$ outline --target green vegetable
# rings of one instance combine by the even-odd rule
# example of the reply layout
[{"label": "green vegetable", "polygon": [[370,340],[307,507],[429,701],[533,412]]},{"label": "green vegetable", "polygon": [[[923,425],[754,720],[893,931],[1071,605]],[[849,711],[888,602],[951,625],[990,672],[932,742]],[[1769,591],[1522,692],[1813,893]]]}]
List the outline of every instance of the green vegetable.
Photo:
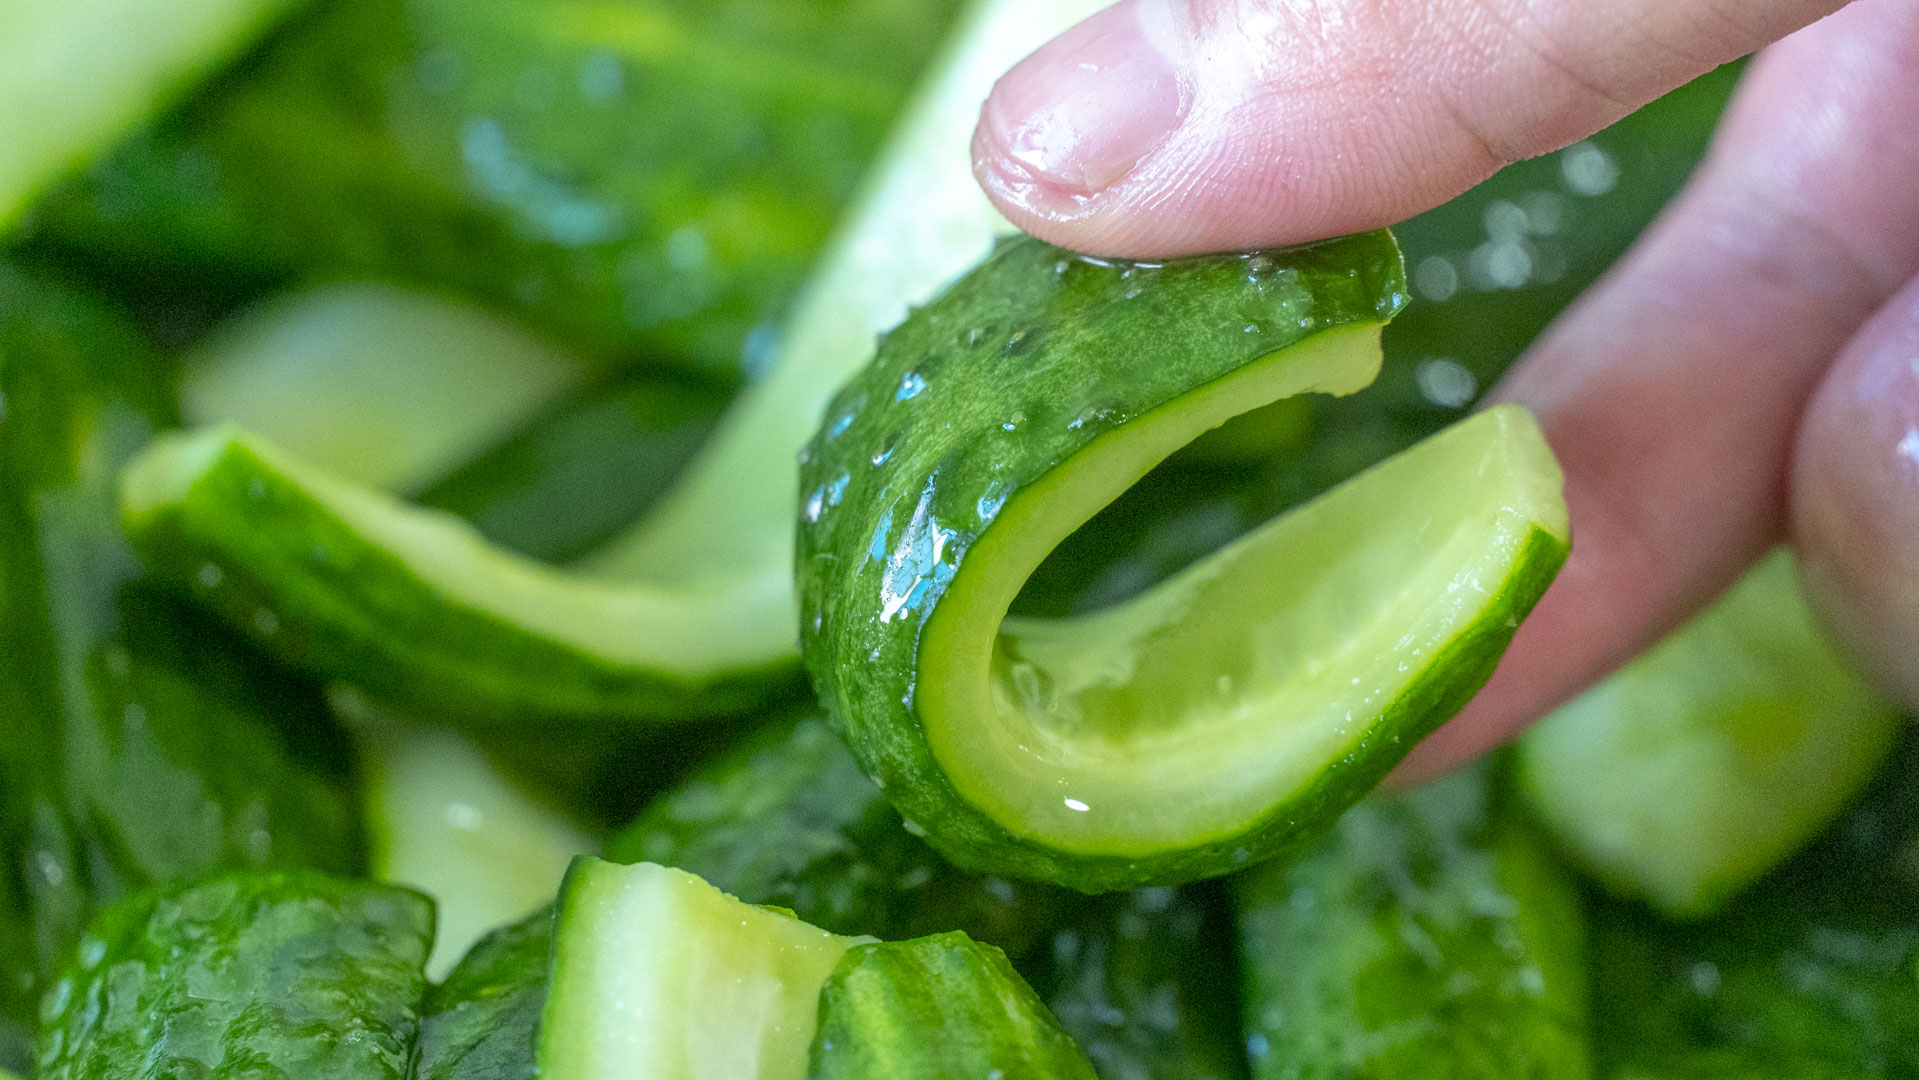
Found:
[{"label": "green vegetable", "polygon": [[1080,619],[1000,621],[1028,576],[1056,544],[1165,457],[1231,416],[1298,393],[1357,391],[1378,370],[1377,329],[1404,301],[1396,247],[1381,233],[1308,248],[1148,267],[1083,260],[1034,240],[1016,240],[889,336],[876,363],[842,392],[804,467],[800,563],[804,652],[822,696],[864,766],[941,850],[965,866],[1056,881],[1089,891],[1214,876],[1263,857],[1335,817],[1476,690],[1565,556],[1567,531],[1558,469],[1530,417],[1515,408],[1490,410],[1398,457],[1144,594]]},{"label": "green vegetable", "polygon": [[819,1026],[806,1075],[812,1080],[921,1080],[993,1077],[1003,1080],[1094,1080],[1093,1067],[999,950],[953,932],[903,942],[860,945],[848,951],[820,993]]},{"label": "green vegetable", "polygon": [[689,874],[653,864],[621,866],[581,856],[563,886],[555,928],[548,992],[540,1023],[537,1056],[541,1080],[608,1080],[639,1075],[668,1080],[802,1080],[821,987],[847,949],[862,940],[831,935],[781,911],[744,904]]},{"label": "green vegetable", "polygon": [[1485,768],[1460,773],[1403,796],[1378,796],[1350,810],[1331,834],[1291,863],[1265,865],[1237,883],[1248,1046],[1256,1080],[1281,1078],[1518,1077],[1585,1079],[1591,1075],[1587,1031],[1584,931],[1577,895],[1543,845],[1522,822],[1492,806]]},{"label": "green vegetable", "polygon": [[231,875],[179,889],[141,893],[100,914],[44,1003],[40,1080],[146,1080],[190,1076],[219,1080],[280,1076],[317,1080],[405,1080],[426,986],[422,968],[432,933],[432,903],[414,893],[301,871]]},{"label": "green vegetable", "polygon": [[1023,959],[1077,904],[1073,894],[1036,883],[981,876],[954,867],[906,829],[899,816],[820,717],[810,715],[778,722],[716,758],[652,804],[607,846],[606,857],[617,862],[650,861],[683,869],[744,900],[793,910],[803,920],[838,934],[868,933],[890,940],[960,929]]},{"label": "green vegetable", "polygon": [[244,278],[392,276],[475,296],[605,355],[733,371],[767,339],[953,14],[956,0],[424,0],[337,0],[288,28],[245,73],[138,138],[41,210],[45,242],[115,262],[155,261]]},{"label": "green vegetable", "polygon": [[1095,909],[1053,934],[1049,962],[1033,980],[1063,1028],[1083,1049],[1103,1080],[1240,1080],[1248,1075],[1242,1034],[1231,916],[1217,890],[1203,885],[1180,888],[1149,888],[1102,898]]},{"label": "green vegetable", "polygon": [[553,917],[550,908],[481,938],[442,984],[428,990],[425,1014],[421,1022],[415,1080],[532,1080],[536,1075],[534,1055],[540,1013],[545,999]]},{"label": "green vegetable", "polygon": [[1572,855],[1622,892],[1645,897],[1666,914],[1682,917],[1705,915],[1788,856],[1832,820],[1871,777],[1902,726],[1899,714],[1847,665],[1827,641],[1801,597],[1791,555],[1783,549],[1762,562],[1709,610],[1529,732],[1518,753],[1520,783],[1534,806]]},{"label": "green vegetable", "polygon": [[0,145],[8,149],[0,158],[0,235],[5,233],[42,189],[89,159],[164,104],[232,58],[294,5],[293,0],[193,0],[157,6],[138,0],[60,0],[56,2],[15,2],[0,8]]},{"label": "green vegetable", "polygon": [[1919,941],[1919,887],[1911,872],[1910,854],[1919,838],[1919,746],[1909,734],[1871,789],[1806,850],[1705,921],[1670,923],[1635,903],[1601,898],[1595,905],[1592,948],[1596,1046],[1602,1077],[1689,1080],[1738,1077],[1887,1078],[1919,1075],[1919,987],[1912,977],[1915,947]]},{"label": "green vegetable", "polygon": [[118,528],[113,472],[169,416],[156,361],[130,329],[82,297],[0,264],[0,589],[0,917],[0,1014],[30,1018],[46,974],[63,959],[88,917],[100,906],[147,884],[239,868],[304,865],[351,874],[362,867],[359,825],[340,733],[313,688],[280,675],[251,650],[145,584]]}]

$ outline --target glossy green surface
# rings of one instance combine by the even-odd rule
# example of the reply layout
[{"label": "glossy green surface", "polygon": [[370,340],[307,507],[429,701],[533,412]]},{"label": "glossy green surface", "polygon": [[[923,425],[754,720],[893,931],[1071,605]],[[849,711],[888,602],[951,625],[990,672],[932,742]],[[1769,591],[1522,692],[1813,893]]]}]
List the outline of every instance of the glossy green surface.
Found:
[{"label": "glossy green surface", "polygon": [[1528,826],[1495,806],[1486,768],[1480,766],[1401,796],[1378,795],[1350,810],[1329,835],[1292,861],[1263,866],[1235,882],[1248,1050],[1255,1080],[1536,1077],[1542,1080],[1583,1080],[1593,1074],[1587,1032],[1585,932],[1575,887]]},{"label": "glossy green surface", "polygon": [[428,990],[413,1075],[416,1080],[532,1080],[536,1076],[535,1047],[539,1018],[545,999],[553,917],[550,908],[490,934],[476,943],[443,983]]},{"label": "glossy green surface", "polygon": [[604,857],[617,862],[652,862],[683,868],[744,901],[789,909],[808,922],[839,934],[867,933],[890,941],[957,929],[1022,959],[1083,901],[1074,894],[1038,883],[975,874],[953,866],[912,833],[821,718],[805,715],[775,723],[699,769],[657,800],[608,844]]},{"label": "glossy green surface", "polygon": [[906,941],[855,946],[847,953],[820,993],[819,1026],[806,1075],[811,1080],[923,1080],[927,1078],[997,1077],[1001,1080],[1096,1080],[1091,1065],[1000,951],[954,932]]},{"label": "glossy green surface", "polygon": [[1769,556],[1708,610],[1527,733],[1517,755],[1519,784],[1565,849],[1610,885],[1675,917],[1704,916],[1779,863],[1827,825],[1871,778],[1904,724],[1897,709],[1878,695],[1830,645],[1801,596],[1792,558],[1784,549]]},{"label": "glossy green surface", "polygon": [[96,907],[144,885],[236,868],[302,864],[350,874],[363,867],[362,842],[343,740],[313,688],[276,672],[255,652],[145,582],[119,529],[113,472],[170,414],[153,356],[124,324],[81,296],[0,264],[0,598],[0,937],[0,1014],[30,1023],[33,999]]},{"label": "glossy green surface", "polygon": [[40,211],[45,240],[110,261],[154,260],[240,277],[383,275],[456,290],[510,310],[591,349],[632,361],[736,371],[767,339],[955,12],[952,0],[429,0],[333,0],[280,34],[241,78],[216,87],[130,143]]},{"label": "glossy green surface", "polygon": [[300,871],[221,876],[192,886],[135,895],[99,915],[44,1003],[39,1075],[42,1080],[161,1080],[189,1076],[215,1080],[296,1077],[306,1080],[406,1080],[426,985],[422,967],[433,931],[431,902],[412,892]]}]

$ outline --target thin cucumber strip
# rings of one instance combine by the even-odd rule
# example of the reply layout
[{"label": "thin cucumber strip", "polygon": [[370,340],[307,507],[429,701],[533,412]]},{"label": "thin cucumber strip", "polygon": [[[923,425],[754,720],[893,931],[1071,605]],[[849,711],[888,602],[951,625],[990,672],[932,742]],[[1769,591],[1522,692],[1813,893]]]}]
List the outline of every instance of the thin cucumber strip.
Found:
[{"label": "thin cucumber strip", "polygon": [[1402,796],[1374,796],[1351,810],[1331,833],[1295,859],[1273,862],[1235,880],[1248,1048],[1255,1080],[1413,1080],[1427,1077],[1586,1080],[1593,1074],[1587,1028],[1584,928],[1577,891],[1544,843],[1526,824],[1495,803],[1485,768],[1475,768]]},{"label": "thin cucumber strip", "polygon": [[798,1080],[807,1076],[807,1052],[814,1036],[820,990],[848,948],[867,940],[832,935],[781,911],[744,904],[688,873],[648,863],[623,867],[584,856],[576,861],[562,890],[554,937],[549,984],[538,1036],[538,1074],[545,1080]]},{"label": "thin cucumber strip", "polygon": [[1520,742],[1519,783],[1565,848],[1616,890],[1645,899],[1671,917],[1704,916],[1787,857],[1826,826],[1866,784],[1893,744],[1901,723],[1899,712],[1853,671],[1828,642],[1801,597],[1792,558],[1784,548],[1770,555],[1706,612],[1536,727]]},{"label": "thin cucumber strip", "polygon": [[140,0],[23,0],[0,7],[0,147],[0,233],[7,231],[44,188],[97,153],[167,102],[238,54],[296,4],[298,0],[189,0],[159,5]]},{"label": "thin cucumber strip", "polygon": [[972,941],[963,933],[953,932],[902,942],[858,945],[848,951],[819,995],[819,1028],[811,1050],[808,1080],[927,1080],[931,1078],[995,1077],[1004,1080],[1097,1080],[1092,1065],[998,949]]},{"label": "thin cucumber strip", "polygon": [[793,461],[833,389],[871,353],[871,336],[986,250],[1000,222],[972,181],[964,143],[992,79],[1034,45],[1099,6],[1094,0],[986,0],[907,122],[868,195],[804,301],[770,375],[740,402],[685,478],[627,543],[617,542],[579,574],[565,574],[500,551],[457,522],[348,484],[236,429],[218,427],[158,444],[128,471],[124,491],[129,530],[161,573],[203,593],[215,608],[296,664],[476,722],[522,720],[529,714],[570,719],[687,718],[744,710],[785,692],[795,683],[797,604],[792,582],[792,516],[798,501]]},{"label": "thin cucumber strip", "polygon": [[553,919],[550,907],[513,925],[490,933],[474,946],[441,984],[428,990],[418,1045],[415,1080],[535,1080],[535,1048],[539,1019],[545,1000]]},{"label": "thin cucumber strip", "polygon": [[498,315],[465,303],[382,283],[347,281],[276,297],[224,324],[190,356],[180,392],[185,420],[196,425],[232,423],[267,436],[292,454],[321,465],[345,480],[399,493],[415,492],[495,445],[585,383],[591,366]]},{"label": "thin cucumber strip", "polygon": [[432,935],[432,903],[415,893],[303,871],[233,875],[174,890],[136,894],[98,917],[45,1001],[38,1076],[44,1080],[148,1080],[160,1077],[286,1076],[326,1080],[406,1080],[426,986],[422,967]]},{"label": "thin cucumber strip", "polygon": [[574,856],[594,850],[597,845],[579,826],[514,786],[475,744],[454,733],[386,718],[377,730],[366,733],[365,780],[370,872],[375,879],[414,888],[436,899],[439,914],[437,933],[427,967],[429,978],[443,979],[469,947],[489,931],[521,919],[551,902]]},{"label": "thin cucumber strip", "polygon": [[1377,373],[1379,326],[1405,302],[1397,250],[1383,233],[1299,249],[1145,266],[1082,259],[1031,239],[1016,240],[889,336],[875,364],[843,391],[809,452],[799,558],[806,658],[823,698],[864,766],[941,851],[963,865],[1096,890],[1210,877],[1250,863],[1327,824],[1475,691],[1564,558],[1569,536],[1558,468],[1530,416],[1515,408],[1489,410],[1392,459],[1127,602],[1074,619],[1004,618],[1024,582],[1056,544],[1169,455],[1233,416],[1300,393],[1351,394]]}]

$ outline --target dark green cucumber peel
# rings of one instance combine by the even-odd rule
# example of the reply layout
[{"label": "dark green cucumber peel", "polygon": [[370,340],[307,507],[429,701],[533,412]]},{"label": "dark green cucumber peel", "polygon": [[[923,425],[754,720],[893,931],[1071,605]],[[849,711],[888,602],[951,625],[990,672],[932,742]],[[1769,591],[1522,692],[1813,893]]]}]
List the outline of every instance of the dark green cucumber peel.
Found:
[{"label": "dark green cucumber peel", "polygon": [[[842,391],[804,465],[799,565],[803,650],[823,699],[863,765],[936,846],[961,865],[1054,881],[1088,891],[1212,876],[1257,860],[1323,824],[1370,788],[1416,741],[1459,708],[1486,678],[1512,631],[1550,581],[1566,551],[1562,528],[1532,526],[1511,552],[1507,579],[1487,588],[1491,606],[1443,650],[1392,706],[1282,805],[1188,842],[1151,842],[1039,839],[963,792],[931,743],[943,731],[926,712],[951,686],[921,669],[970,663],[921,642],[941,625],[935,610],[959,580],[969,551],[982,542],[1034,548],[1054,539],[991,531],[1023,494],[1039,491],[1073,506],[1031,528],[1067,532],[1097,508],[1087,490],[1050,490],[1056,466],[1121,445],[1101,438],[1151,414],[1149,440],[1170,440],[1181,408],[1247,410],[1287,394],[1316,389],[1351,392],[1370,379],[1368,336],[1405,301],[1397,250],[1383,233],[1308,248],[1144,267],[1089,261],[1029,239],[1015,240],[887,337],[874,364]],[[1086,806],[1067,789],[1062,820]],[[971,717],[949,721],[954,733],[978,727]],[[1045,551],[1020,551],[1005,558],[1017,565]]]},{"label": "dark green cucumber peel", "polygon": [[442,984],[428,989],[413,1080],[532,1080],[536,1076],[535,1051],[539,1018],[545,999],[554,914],[550,907],[480,939]]},{"label": "dark green cucumber peel", "polygon": [[1022,959],[1084,901],[1076,894],[1039,883],[984,876],[954,867],[911,832],[822,719],[809,715],[776,723],[702,767],[656,801],[606,846],[605,858],[617,862],[653,862],[681,868],[746,901],[789,909],[807,922],[841,935],[867,933],[891,941],[958,929]]},{"label": "dark green cucumber peel", "polygon": [[186,887],[137,894],[108,909],[94,922],[44,1004],[39,1076],[43,1080],[148,1080],[189,1075],[214,1080],[283,1076],[314,1080],[406,1080],[426,986],[423,968],[433,930],[432,902],[409,891],[300,871],[230,875]]},{"label": "dark green cucumber peel", "polygon": [[1000,951],[953,932],[906,941],[855,946],[846,953],[820,993],[819,1018],[807,1073],[809,1080],[938,1080],[991,1077],[995,1080],[1097,1080],[1090,1063]]},{"label": "dark green cucumber peel", "polygon": [[231,869],[302,864],[347,874],[363,869],[363,848],[342,738],[314,687],[278,674],[265,659],[144,582],[119,528],[113,469],[170,419],[157,361],[129,327],[81,296],[0,264],[0,514],[0,773],[1,900],[0,1012],[31,1019],[31,1002],[93,912],[134,888]]},{"label": "dark green cucumber peel", "polygon": [[1350,810],[1330,834],[1294,859],[1268,864],[1236,880],[1248,1050],[1255,1080],[1319,1080],[1454,1077],[1584,1080],[1592,1074],[1587,1029],[1584,927],[1576,889],[1529,826],[1494,804],[1486,769],[1480,766],[1401,796],[1377,795]]}]

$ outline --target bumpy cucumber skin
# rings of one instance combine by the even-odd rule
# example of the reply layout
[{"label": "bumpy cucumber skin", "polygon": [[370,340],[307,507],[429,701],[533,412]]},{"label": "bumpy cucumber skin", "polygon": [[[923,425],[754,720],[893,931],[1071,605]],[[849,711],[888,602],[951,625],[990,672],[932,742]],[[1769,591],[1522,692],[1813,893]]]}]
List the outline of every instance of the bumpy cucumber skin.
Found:
[{"label": "bumpy cucumber skin", "polygon": [[539,1018],[544,1005],[554,912],[548,907],[511,926],[494,931],[477,942],[443,983],[428,990],[413,1080],[530,1080],[537,1075],[535,1048]]},{"label": "bumpy cucumber skin", "polygon": [[1103,1080],[1245,1080],[1248,1074],[1242,1031],[1232,915],[1226,894],[1215,882],[1174,888],[1148,888],[1101,898],[1093,908],[1053,935],[1048,955],[1022,968],[1037,971],[1032,980],[1061,1025],[1086,1054]]},{"label": "bumpy cucumber skin", "polygon": [[454,602],[423,581],[399,557],[375,547],[237,436],[223,442],[218,455],[182,496],[126,519],[127,533],[154,574],[181,587],[293,666],[360,685],[381,696],[437,713],[455,722],[475,724],[681,722],[743,711],[786,692],[796,674],[784,659],[699,681],[604,659],[528,632],[489,613]]},{"label": "bumpy cucumber skin", "polygon": [[1020,959],[1083,901],[1076,894],[1042,884],[982,876],[953,866],[905,828],[899,816],[820,717],[809,715],[777,723],[708,764],[651,805],[608,844],[604,857],[614,862],[654,862],[686,870],[746,902],[780,907],[821,928],[841,935],[870,934],[890,941],[959,929]]},{"label": "bumpy cucumber skin", "polygon": [[574,342],[625,361],[737,372],[804,276],[958,7],[956,0],[638,0],[544,3],[525,0],[346,0],[317,7],[275,40],[246,73],[125,146],[41,208],[38,228],[47,241],[134,268],[165,262],[241,279],[354,276],[396,277],[456,290],[516,313]]},{"label": "bumpy cucumber skin", "polygon": [[[1087,260],[1028,238],[1012,240],[938,301],[917,312],[883,342],[875,362],[840,393],[803,466],[798,568],[802,607],[802,649],[822,699],[862,765],[945,855],[966,867],[1051,881],[1090,892],[1216,876],[1256,861],[1319,829],[1373,786],[1412,747],[1482,686],[1513,631],[1551,581],[1567,552],[1565,541],[1539,528],[1529,536],[1490,613],[1449,646],[1352,752],[1326,768],[1308,790],[1231,837],[1139,859],[1063,853],[1009,832],[968,803],[945,778],[920,729],[913,701],[920,633],[969,548],[1004,500],[1108,430],[1267,354],[1335,326],[1384,322],[1405,302],[1402,269],[1390,237],[1382,232],[1294,251],[1176,263],[1159,270]],[[882,523],[908,535],[875,542]],[[898,612],[888,611],[888,594],[908,597]]]},{"label": "bumpy cucumber skin", "polygon": [[1089,1062],[999,950],[954,932],[900,942],[857,946],[850,950],[820,993],[819,1027],[811,1051],[808,1080],[940,1080],[997,1076],[1001,1080],[1098,1080]]},{"label": "bumpy cucumber skin", "polygon": [[1574,885],[1529,826],[1493,806],[1485,769],[1480,767],[1402,796],[1375,796],[1350,810],[1331,833],[1295,859],[1266,865],[1236,880],[1248,1050],[1255,1080],[1389,1080],[1436,1077],[1584,1080],[1592,1074],[1587,1034],[1583,919]]},{"label": "bumpy cucumber skin", "polygon": [[[363,869],[363,844],[342,733],[313,687],[277,673],[267,661],[212,622],[146,583],[119,529],[113,469],[171,418],[156,359],[128,327],[84,298],[0,263],[0,569],[0,960],[0,1015],[31,1028],[36,997],[93,911],[136,888],[231,869],[302,864],[348,874]],[[0,1064],[24,1063],[0,1049]]]},{"label": "bumpy cucumber skin", "polygon": [[45,1080],[130,1080],[191,1075],[216,1080],[279,1076],[318,1080],[405,1080],[427,985],[423,967],[433,931],[432,901],[404,889],[332,878],[306,870],[229,875],[185,888],[136,894],[107,910],[94,922],[44,1006],[39,1076]]}]

